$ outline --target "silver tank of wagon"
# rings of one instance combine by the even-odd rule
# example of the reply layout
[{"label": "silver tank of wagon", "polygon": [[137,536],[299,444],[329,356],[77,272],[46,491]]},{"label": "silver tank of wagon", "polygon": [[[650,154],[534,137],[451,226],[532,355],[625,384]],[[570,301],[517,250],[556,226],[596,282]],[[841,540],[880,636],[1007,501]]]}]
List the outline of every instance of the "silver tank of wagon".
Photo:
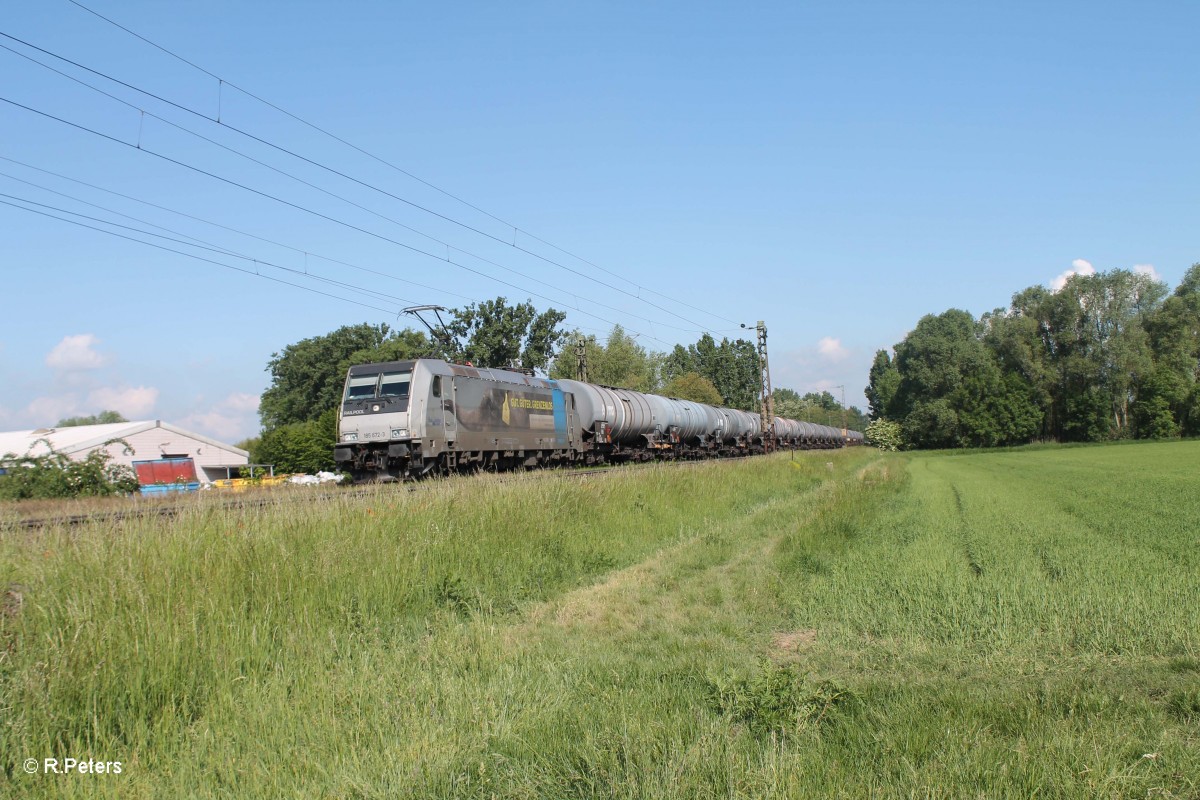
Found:
[{"label": "silver tank of wagon", "polygon": [[666,435],[675,427],[681,440],[689,441],[701,436],[714,435],[725,438],[730,417],[713,407],[691,401],[638,392],[633,390],[607,387],[570,380],[559,380],[558,384],[561,388],[574,394],[580,425],[586,429],[593,429],[596,423],[602,421],[608,423],[614,443],[633,443],[645,436],[655,434]]}]

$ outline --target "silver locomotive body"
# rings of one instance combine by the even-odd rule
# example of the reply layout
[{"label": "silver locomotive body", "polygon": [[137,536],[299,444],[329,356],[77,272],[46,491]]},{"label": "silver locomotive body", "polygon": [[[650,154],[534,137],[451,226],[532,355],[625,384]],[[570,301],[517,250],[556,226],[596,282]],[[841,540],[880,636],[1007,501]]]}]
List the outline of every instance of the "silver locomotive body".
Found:
[{"label": "silver locomotive body", "polygon": [[358,365],[350,367],[338,422],[338,438],[333,457],[339,469],[352,473],[356,478],[399,479],[427,474],[436,470],[530,466],[574,459],[580,434],[572,395],[558,387],[555,382],[504,370],[482,369],[431,359]]}]

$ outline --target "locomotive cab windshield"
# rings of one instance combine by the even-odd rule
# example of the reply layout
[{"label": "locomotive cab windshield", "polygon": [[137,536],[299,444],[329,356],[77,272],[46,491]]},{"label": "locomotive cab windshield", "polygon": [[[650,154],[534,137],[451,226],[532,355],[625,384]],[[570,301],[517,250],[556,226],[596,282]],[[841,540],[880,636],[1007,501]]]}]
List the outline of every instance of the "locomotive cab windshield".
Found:
[{"label": "locomotive cab windshield", "polygon": [[379,389],[379,397],[391,397],[408,396],[411,382],[411,370],[403,372],[385,372],[381,374]]},{"label": "locomotive cab windshield", "polygon": [[413,362],[392,362],[388,363],[359,365],[351,367],[345,385],[342,408],[343,416],[369,415],[407,411],[414,366]]},{"label": "locomotive cab windshield", "polygon": [[402,372],[396,371],[371,374],[352,375],[347,382],[345,401],[398,397],[408,397],[411,380],[411,370]]}]

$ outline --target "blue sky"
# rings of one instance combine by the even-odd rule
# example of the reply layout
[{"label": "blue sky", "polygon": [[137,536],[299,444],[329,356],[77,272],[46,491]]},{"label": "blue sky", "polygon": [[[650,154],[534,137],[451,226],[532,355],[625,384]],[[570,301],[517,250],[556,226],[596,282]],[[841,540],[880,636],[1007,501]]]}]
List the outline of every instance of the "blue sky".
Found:
[{"label": "blue sky", "polygon": [[[860,405],[873,352],[898,342],[922,315],[958,307],[976,315],[1007,303],[1012,293],[1075,269],[1141,268],[1174,285],[1200,254],[1200,161],[1197,157],[1200,4],[1192,3],[844,3],[840,4],[530,3],[81,2],[228,81],[469,202],[475,209],[307,127],[62,0],[11,0],[0,31],[214,118],[224,125],[191,115],[0,37],[0,43],[90,82],[136,106],[125,106],[0,49],[0,96],[114,137],[120,144],[0,102],[0,193],[140,228],[152,223],[244,257],[163,245],[368,303],[367,308],[1,205],[0,429],[31,427],[110,407],[136,418],[161,418],[233,441],[254,433],[267,359],[290,342],[362,321],[405,325],[397,310],[416,302],[455,306],[500,295],[569,311],[568,324],[602,335],[619,322],[653,350],[695,341],[701,329],[732,337],[761,318],[769,325],[773,382],[802,392],[845,384],[847,401]],[[343,197],[337,199],[141,113],[159,116]],[[238,135],[235,127],[388,192],[363,187]],[[333,222],[150,155],[155,152],[341,221]],[[386,295],[369,297],[277,269],[285,267]],[[164,207],[166,211],[74,183],[69,178]],[[511,246],[599,278],[595,283]],[[521,287],[506,286],[445,261],[451,260]],[[548,247],[531,233],[609,272]]]}]

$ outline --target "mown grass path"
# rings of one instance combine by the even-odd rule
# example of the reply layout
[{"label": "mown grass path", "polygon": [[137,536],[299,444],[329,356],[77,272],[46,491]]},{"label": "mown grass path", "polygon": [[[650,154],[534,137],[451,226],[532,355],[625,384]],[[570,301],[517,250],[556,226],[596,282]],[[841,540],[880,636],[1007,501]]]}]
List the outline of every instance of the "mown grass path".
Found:
[{"label": "mown grass path", "polygon": [[[0,790],[21,796],[392,797],[1194,797],[1200,790],[1200,581],[1196,566],[1200,511],[1196,443],[943,455],[883,456],[866,450],[802,454],[567,485],[453,482],[419,497],[385,496],[301,512],[205,513],[167,532],[148,526],[91,535],[47,532],[35,540],[0,539],[0,578],[28,585],[25,608],[0,620],[2,721]],[[15,758],[25,754],[127,759],[121,776],[25,776]]]}]

